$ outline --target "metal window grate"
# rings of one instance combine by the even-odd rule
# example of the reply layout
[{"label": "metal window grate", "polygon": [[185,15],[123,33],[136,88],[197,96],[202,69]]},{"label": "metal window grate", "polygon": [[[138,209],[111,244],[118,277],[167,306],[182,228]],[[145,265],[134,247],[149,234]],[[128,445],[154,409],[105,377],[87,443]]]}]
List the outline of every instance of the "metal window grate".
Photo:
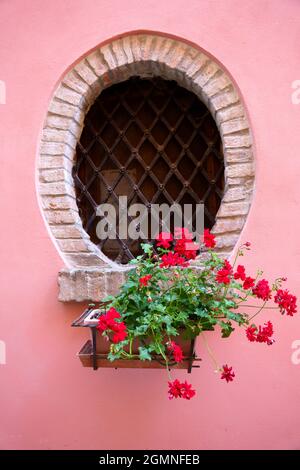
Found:
[{"label": "metal window grate", "polygon": [[96,214],[96,207],[102,203],[112,203],[118,209],[118,196],[128,196],[128,206],[135,203],[149,204],[192,204],[195,208],[197,203],[203,201],[205,205],[205,227],[212,227],[221,201],[224,185],[224,165],[221,139],[215,123],[208,109],[194,94],[181,87],[174,81],[168,81],[160,78],[144,79],[134,77],[126,81],[112,86],[101,93],[87,113],[82,134],[76,149],[76,162],[73,170],[78,208],[85,229],[94,243],[111,259],[123,264],[140,253],[140,243],[135,240],[122,240],[117,236],[116,240],[99,240],[96,234],[96,226],[99,220]]}]

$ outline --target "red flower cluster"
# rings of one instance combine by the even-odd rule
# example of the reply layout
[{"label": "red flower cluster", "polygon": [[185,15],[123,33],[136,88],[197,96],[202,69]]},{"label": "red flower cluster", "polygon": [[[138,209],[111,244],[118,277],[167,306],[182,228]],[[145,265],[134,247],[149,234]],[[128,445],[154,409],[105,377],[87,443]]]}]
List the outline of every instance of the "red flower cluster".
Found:
[{"label": "red flower cluster", "polygon": [[179,254],[190,260],[196,258],[199,247],[195,242],[189,240],[183,239],[178,239],[175,244],[174,251]]},{"label": "red flower cluster", "polygon": [[273,327],[272,323],[269,320],[268,322],[263,325],[265,326],[259,326],[258,328],[254,325],[251,326],[246,329],[246,335],[249,341],[252,342],[267,343],[265,344],[271,345],[274,343],[274,339],[271,339],[271,337],[274,333]]},{"label": "red flower cluster", "polygon": [[99,321],[97,328],[101,335],[105,331],[109,330],[113,332],[112,343],[118,343],[126,339],[127,335],[126,326],[124,322],[117,322],[116,320],[121,318],[121,314],[112,307],[104,314],[100,316]]},{"label": "red flower cluster", "polygon": [[296,296],[290,294],[288,290],[287,289],[283,290],[282,289],[278,289],[274,299],[275,303],[277,303],[282,314],[286,313],[287,315],[292,316],[297,312],[297,303],[296,305],[297,300]]},{"label": "red flower cluster", "polygon": [[246,268],[242,265],[238,265],[235,273],[234,274],[234,279],[243,281],[243,289],[247,290],[253,287],[255,283],[255,279],[249,276],[246,276],[245,269]]},{"label": "red flower cluster", "polygon": [[189,265],[188,264],[186,260],[181,256],[177,253],[174,253],[170,252],[165,254],[161,257],[161,259],[162,261],[160,265],[160,268],[166,267],[177,266],[185,267]]},{"label": "red flower cluster", "polygon": [[189,230],[185,228],[176,227],[174,231],[175,232],[174,239],[171,233],[166,232],[162,232],[156,237],[157,245],[158,246],[166,249],[170,248],[172,243],[174,242],[174,250],[164,254],[161,257],[161,261],[160,268],[167,267],[177,266],[186,267],[188,266],[188,261],[196,258],[199,249],[199,245],[193,241],[193,234],[189,232]]},{"label": "red flower cluster", "polygon": [[176,379],[172,382],[168,382],[169,386],[169,390],[168,391],[169,395],[169,399],[178,398],[183,398],[189,400],[196,394],[195,390],[193,390],[191,384],[188,384],[187,381],[181,383],[178,379]]},{"label": "red flower cluster", "polygon": [[147,286],[149,281],[152,277],[153,276],[149,274],[149,275],[144,276],[139,279],[139,283],[141,287],[145,287]]},{"label": "red flower cluster", "polygon": [[209,229],[204,229],[203,236],[203,241],[204,245],[208,248],[214,248],[216,244],[215,240],[215,236],[212,234],[211,234]]},{"label": "red flower cluster", "polygon": [[168,350],[173,354],[174,360],[178,363],[182,361],[183,359],[183,352],[180,346],[175,343],[174,341],[170,341],[167,346]]},{"label": "red flower cluster", "polygon": [[247,290],[253,287],[255,283],[255,279],[254,279],[249,276],[247,277],[246,277],[243,283],[243,289]]},{"label": "red flower cluster", "polygon": [[221,379],[225,379],[227,383],[231,381],[233,381],[233,379],[235,376],[235,374],[232,369],[234,368],[230,367],[226,364],[227,365],[223,365],[221,376]]},{"label": "red flower cluster", "polygon": [[223,267],[221,270],[217,271],[216,277],[216,281],[219,283],[228,284],[230,283],[230,277],[232,273],[232,267],[230,263],[226,260],[225,259]]},{"label": "red flower cluster", "polygon": [[158,248],[159,247],[161,247],[167,249],[169,248],[173,240],[173,235],[167,232],[162,232],[158,234],[156,238]]},{"label": "red flower cluster", "polygon": [[245,271],[245,267],[242,265],[238,265],[235,273],[234,274],[234,279],[238,280],[239,279],[243,281],[245,281],[246,277]]},{"label": "red flower cluster", "polygon": [[265,301],[269,300],[271,297],[271,289],[270,289],[268,281],[264,279],[261,279],[252,290],[253,294],[258,298],[259,298]]},{"label": "red flower cluster", "polygon": [[271,345],[273,344],[275,340],[270,338],[273,336],[274,332],[272,323],[269,321],[266,323],[265,323],[263,327],[259,326],[258,332],[256,336],[256,342],[262,343],[266,343],[267,345]]},{"label": "red flower cluster", "polygon": [[175,230],[175,237],[176,239],[174,249],[175,252],[189,260],[197,258],[196,257],[199,249],[199,245],[193,242],[193,235],[186,228],[182,228],[176,227]]}]

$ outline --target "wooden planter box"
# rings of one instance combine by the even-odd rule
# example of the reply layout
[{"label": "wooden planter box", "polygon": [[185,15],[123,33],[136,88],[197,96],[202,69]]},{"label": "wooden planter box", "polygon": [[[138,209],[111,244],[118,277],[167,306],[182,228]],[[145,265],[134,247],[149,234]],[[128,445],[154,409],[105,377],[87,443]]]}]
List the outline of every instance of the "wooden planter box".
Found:
[{"label": "wooden planter box", "polygon": [[[107,358],[110,348],[111,343],[99,333],[96,327],[97,321],[90,322],[86,320],[91,316],[92,309],[86,309],[79,318],[72,323],[72,326],[89,328],[91,339],[88,340],[77,354],[81,362],[84,367],[91,367],[95,370],[101,367],[112,368],[138,368],[153,369],[166,368],[165,361],[161,355],[152,355],[153,359],[150,361],[142,361],[138,358],[128,359],[122,359],[111,361]],[[196,357],[195,352],[195,339],[187,340],[180,336],[176,338],[176,343],[180,345],[183,351],[184,358],[182,362],[178,363],[172,361],[168,364],[169,368],[186,369],[191,372],[192,368],[200,366],[193,363],[202,360]],[[138,347],[142,345],[138,340],[134,340],[132,347],[132,353],[138,355]],[[125,350],[129,353],[129,346]]]}]

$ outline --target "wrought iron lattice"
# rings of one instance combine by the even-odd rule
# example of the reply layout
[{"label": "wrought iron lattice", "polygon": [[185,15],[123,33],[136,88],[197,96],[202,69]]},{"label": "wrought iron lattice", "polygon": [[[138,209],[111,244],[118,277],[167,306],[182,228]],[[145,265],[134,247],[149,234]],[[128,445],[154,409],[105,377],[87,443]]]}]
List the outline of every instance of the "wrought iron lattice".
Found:
[{"label": "wrought iron lattice", "polygon": [[[134,77],[126,81],[112,86],[102,92],[87,113],[82,134],[76,149],[76,161],[73,170],[78,208],[85,229],[94,243],[111,259],[124,264],[140,253],[140,241],[120,238],[117,224],[116,239],[99,240],[96,233],[96,226],[100,219],[95,212],[99,204],[110,203],[114,205],[118,216],[119,196],[127,196],[129,206],[135,203],[145,204],[150,212],[150,204],[192,204],[193,214],[197,204],[203,201],[205,209],[205,227],[212,227],[221,201],[224,185],[224,165],[221,139],[215,123],[208,109],[194,94],[181,87],[174,81],[169,81],[159,78],[145,79]],[[127,214],[129,224],[133,218]],[[146,237],[150,237],[150,230]]]}]

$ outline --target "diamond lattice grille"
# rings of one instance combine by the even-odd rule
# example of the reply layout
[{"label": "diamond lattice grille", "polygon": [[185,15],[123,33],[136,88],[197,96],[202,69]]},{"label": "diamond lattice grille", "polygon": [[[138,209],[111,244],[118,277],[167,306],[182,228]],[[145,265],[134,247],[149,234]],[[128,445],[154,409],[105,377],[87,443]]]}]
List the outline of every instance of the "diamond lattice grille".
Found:
[{"label": "diamond lattice grille", "polygon": [[[144,79],[134,77],[126,81],[112,86],[101,93],[87,113],[82,134],[76,149],[76,162],[73,170],[78,208],[85,229],[94,243],[112,260],[124,264],[140,253],[140,241],[119,238],[118,226],[115,240],[99,240],[96,234],[96,226],[99,221],[96,211],[98,204],[109,203],[114,205],[118,214],[118,196],[127,196],[129,206],[135,203],[146,204],[150,210],[150,204],[192,204],[194,210],[201,201],[205,206],[205,227],[212,227],[221,201],[224,185],[224,165],[221,140],[215,123],[208,109],[194,94],[181,87],[174,81],[168,81],[160,78]],[[127,215],[129,223],[134,219]]]}]

